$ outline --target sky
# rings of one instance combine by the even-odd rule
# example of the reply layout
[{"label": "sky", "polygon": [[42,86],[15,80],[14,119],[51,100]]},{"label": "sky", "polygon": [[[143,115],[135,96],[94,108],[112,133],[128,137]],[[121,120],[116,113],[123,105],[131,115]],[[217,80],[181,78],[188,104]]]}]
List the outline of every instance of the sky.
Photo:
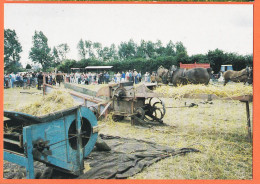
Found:
[{"label": "sky", "polygon": [[241,5],[237,4],[231,5],[198,5],[170,4],[77,4],[6,4],[4,12],[4,29],[14,29],[23,48],[20,61],[24,66],[31,62],[29,58],[29,52],[32,46],[32,38],[35,31],[42,31],[48,39],[48,44],[51,48],[63,43],[67,43],[71,49],[66,58],[79,60],[77,45],[80,39],[103,43],[102,46],[109,46],[113,43],[118,45],[122,42],[128,41],[132,39],[139,44],[142,39],[146,41],[149,40],[155,42],[160,39],[165,46],[171,39],[174,43],[181,41],[187,49],[188,55],[200,54],[204,54],[211,50],[220,49],[226,52],[233,52],[244,55],[253,53],[253,5]]}]

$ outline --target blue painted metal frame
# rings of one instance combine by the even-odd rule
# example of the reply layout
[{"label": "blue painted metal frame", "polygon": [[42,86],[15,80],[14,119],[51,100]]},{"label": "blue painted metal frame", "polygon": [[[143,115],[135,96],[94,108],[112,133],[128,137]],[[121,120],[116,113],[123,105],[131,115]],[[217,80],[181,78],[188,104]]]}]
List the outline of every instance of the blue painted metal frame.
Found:
[{"label": "blue painted metal frame", "polygon": [[[84,168],[83,158],[88,156],[93,149],[95,145],[98,135],[92,131],[89,140],[82,150],[82,140],[80,135],[81,131],[82,121],[82,117],[88,120],[91,126],[91,130],[93,130],[93,127],[97,126],[97,120],[94,114],[86,107],[80,106],[59,112],[54,114],[50,114],[42,117],[37,117],[22,113],[15,112],[5,111],[5,115],[10,118],[14,118],[26,120],[31,121],[36,121],[36,124],[31,125],[23,128],[23,139],[25,155],[19,155],[8,151],[4,151],[4,159],[22,166],[26,166],[27,178],[34,178],[34,171],[33,160],[35,159],[55,166],[66,170],[76,175],[81,174]],[[77,122],[76,123],[76,129],[78,134],[77,144],[77,148],[73,149],[70,145],[68,137],[69,128],[73,121]],[[49,149],[45,149],[40,151],[32,147],[34,143],[40,140],[45,141],[49,145]]]},{"label": "blue painted metal frame", "polygon": [[4,160],[6,160],[10,162],[12,162],[25,167],[26,169],[26,175],[28,179],[34,179],[34,172],[33,157],[33,153],[32,155],[33,149],[31,131],[31,127],[25,127],[23,130],[23,134],[25,138],[26,142],[25,151],[27,156],[23,156],[18,154],[16,154],[6,151],[4,151]]}]

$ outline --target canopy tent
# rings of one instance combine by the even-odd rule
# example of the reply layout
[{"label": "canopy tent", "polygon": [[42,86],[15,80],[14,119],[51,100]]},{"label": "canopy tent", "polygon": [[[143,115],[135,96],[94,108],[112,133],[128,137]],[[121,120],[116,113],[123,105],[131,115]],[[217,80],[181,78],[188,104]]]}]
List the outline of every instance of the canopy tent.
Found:
[{"label": "canopy tent", "polygon": [[88,66],[84,68],[87,70],[89,70],[94,69],[92,70],[101,69],[110,69],[114,67],[112,66]]}]

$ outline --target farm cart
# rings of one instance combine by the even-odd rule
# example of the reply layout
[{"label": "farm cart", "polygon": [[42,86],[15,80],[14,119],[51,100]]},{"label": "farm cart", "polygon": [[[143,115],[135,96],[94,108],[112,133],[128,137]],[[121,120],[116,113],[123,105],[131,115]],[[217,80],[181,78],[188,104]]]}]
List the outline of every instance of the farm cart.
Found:
[{"label": "farm cart", "polygon": [[5,130],[4,135],[4,160],[12,162],[25,167],[27,178],[34,178],[34,168],[33,161],[39,161],[58,170],[75,175],[79,175],[83,172],[84,166],[83,158],[89,155],[93,149],[98,137],[97,130],[97,120],[95,116],[87,107],[77,106],[66,110],[54,112],[50,114],[38,117],[23,113],[11,111],[4,111],[4,116],[8,119],[4,121]]}]

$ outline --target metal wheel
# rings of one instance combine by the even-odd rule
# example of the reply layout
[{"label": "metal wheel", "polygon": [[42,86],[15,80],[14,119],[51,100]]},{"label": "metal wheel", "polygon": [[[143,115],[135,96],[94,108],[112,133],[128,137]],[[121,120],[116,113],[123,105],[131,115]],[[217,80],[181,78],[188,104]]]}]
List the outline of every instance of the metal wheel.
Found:
[{"label": "metal wheel", "polygon": [[143,108],[139,107],[135,110],[135,114],[136,113],[138,114],[134,115],[142,120],[144,120],[145,116],[145,112]]},{"label": "metal wheel", "polygon": [[145,119],[151,121],[155,121],[162,122],[162,120],[166,112],[165,105],[162,100],[161,100],[158,98],[149,98],[146,102],[144,109],[145,111]]}]

